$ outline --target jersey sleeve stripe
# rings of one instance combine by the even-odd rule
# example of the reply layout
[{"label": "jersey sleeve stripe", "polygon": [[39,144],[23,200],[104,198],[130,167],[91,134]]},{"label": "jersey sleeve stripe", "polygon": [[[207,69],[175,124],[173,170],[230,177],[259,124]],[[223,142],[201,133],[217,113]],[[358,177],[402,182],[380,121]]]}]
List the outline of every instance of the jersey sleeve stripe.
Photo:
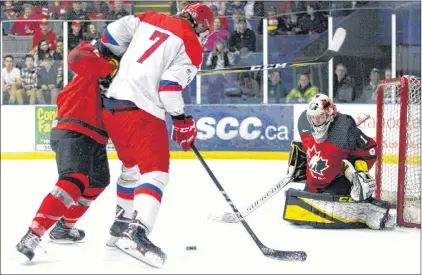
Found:
[{"label": "jersey sleeve stripe", "polygon": [[180,86],[178,82],[166,80],[161,80],[159,84],[161,86]]},{"label": "jersey sleeve stripe", "polygon": [[180,86],[160,86],[159,88],[159,92],[167,92],[171,91],[178,92],[182,91],[182,87]]},{"label": "jersey sleeve stripe", "polygon": [[166,91],[176,91],[174,92],[182,91],[183,89],[183,87],[178,83],[174,81],[165,80],[161,80],[159,84],[159,92]]},{"label": "jersey sleeve stripe", "polygon": [[114,39],[110,33],[107,28],[105,28],[102,34],[102,39],[101,39],[103,43],[107,43],[115,46],[119,46],[118,42]]}]

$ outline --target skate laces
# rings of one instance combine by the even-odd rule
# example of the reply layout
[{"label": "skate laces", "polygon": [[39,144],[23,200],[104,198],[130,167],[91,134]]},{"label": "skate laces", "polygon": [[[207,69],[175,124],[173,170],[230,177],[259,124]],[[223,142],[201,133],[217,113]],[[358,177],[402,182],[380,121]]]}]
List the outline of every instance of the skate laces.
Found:
[{"label": "skate laces", "polygon": [[28,247],[32,249],[33,251],[40,243],[40,238],[33,233],[32,232],[23,237],[23,244]]}]

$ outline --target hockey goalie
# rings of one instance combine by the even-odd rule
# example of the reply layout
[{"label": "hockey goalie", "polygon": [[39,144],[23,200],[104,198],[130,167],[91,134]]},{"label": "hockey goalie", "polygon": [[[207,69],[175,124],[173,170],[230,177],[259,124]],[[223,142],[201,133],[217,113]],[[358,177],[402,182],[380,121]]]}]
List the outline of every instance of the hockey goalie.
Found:
[{"label": "hockey goalie", "polygon": [[338,229],[351,228],[364,228],[379,229],[390,228],[394,226],[395,217],[389,214],[390,207],[389,203],[372,197],[376,187],[375,182],[369,173],[377,158],[376,150],[377,144],[360,130],[351,116],[337,112],[336,106],[330,98],[323,94],[317,94],[311,100],[307,109],[301,115],[298,121],[298,129],[301,141],[292,141],[289,159],[289,173],[293,176],[295,181],[307,180],[303,191],[292,189],[286,190],[286,199],[283,219],[294,224],[307,225],[317,228],[334,228]]}]

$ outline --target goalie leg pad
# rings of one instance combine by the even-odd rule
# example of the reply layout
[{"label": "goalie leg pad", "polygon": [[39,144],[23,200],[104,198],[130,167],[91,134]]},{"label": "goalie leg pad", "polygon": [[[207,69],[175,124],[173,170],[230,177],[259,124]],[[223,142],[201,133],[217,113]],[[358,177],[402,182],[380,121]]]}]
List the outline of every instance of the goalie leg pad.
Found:
[{"label": "goalie leg pad", "polygon": [[389,203],[384,201],[372,198],[364,202],[355,202],[348,196],[341,196],[325,194],[316,194],[293,189],[289,189],[286,193],[286,198],[283,219],[294,224],[305,225],[309,225],[316,228],[338,229],[359,228],[384,229],[386,221],[390,219],[389,211],[390,207]]}]

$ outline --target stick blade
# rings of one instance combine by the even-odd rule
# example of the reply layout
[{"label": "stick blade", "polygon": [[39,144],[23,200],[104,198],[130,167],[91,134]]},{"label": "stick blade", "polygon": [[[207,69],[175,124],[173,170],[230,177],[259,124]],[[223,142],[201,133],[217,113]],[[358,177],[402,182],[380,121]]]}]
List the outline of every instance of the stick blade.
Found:
[{"label": "stick blade", "polygon": [[338,52],[343,44],[344,41],[346,37],[346,31],[345,29],[340,27],[341,28],[337,28],[337,29],[332,40],[330,45],[329,46],[328,50],[335,51],[333,52]]},{"label": "stick blade", "polygon": [[239,221],[236,215],[232,213],[224,212],[226,213],[220,214],[210,214],[208,217],[209,220],[218,221],[218,222],[227,223],[238,223]]},{"label": "stick blade", "polygon": [[266,257],[277,260],[284,261],[304,261],[308,258],[306,252],[302,251],[286,251],[276,250],[265,247],[266,248],[261,248],[261,250]]}]

